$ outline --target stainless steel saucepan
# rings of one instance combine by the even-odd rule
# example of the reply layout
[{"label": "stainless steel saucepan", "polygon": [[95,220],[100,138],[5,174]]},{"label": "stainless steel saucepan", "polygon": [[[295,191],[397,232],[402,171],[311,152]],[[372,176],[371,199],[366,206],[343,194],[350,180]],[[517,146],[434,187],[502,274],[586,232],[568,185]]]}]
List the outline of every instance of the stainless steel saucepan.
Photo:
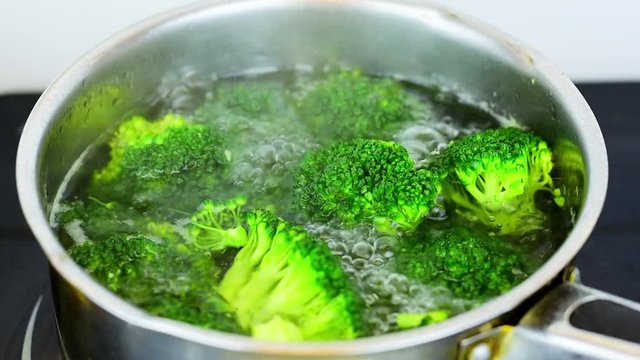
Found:
[{"label": "stainless steel saucepan", "polygon": [[[22,208],[30,226],[50,261],[57,322],[64,355],[72,359],[271,359],[288,358],[367,359],[488,359],[498,356],[508,359],[628,359],[640,357],[640,306],[568,281],[572,274],[571,261],[585,243],[601,211],[606,194],[608,171],[606,150],[600,129],[590,108],[569,79],[537,53],[493,29],[436,5],[420,2],[299,0],[241,1],[213,1],[166,13],[126,30],[79,59],[46,90],[31,113],[20,142],[17,161],[17,183]],[[151,316],[104,289],[71,260],[49,224],[51,205],[70,168],[96,138],[119,119],[144,108],[163,85],[180,100],[180,92],[161,80],[187,69],[218,76],[330,64],[358,67],[369,73],[398,75],[417,83],[439,85],[463,95],[465,99],[509,118],[517,119],[553,143],[564,137],[580,146],[587,169],[581,206],[573,229],[557,252],[535,273],[511,291],[479,307],[437,325],[387,335],[354,340],[320,343],[282,344],[260,342],[247,337],[207,330],[174,321]]]}]

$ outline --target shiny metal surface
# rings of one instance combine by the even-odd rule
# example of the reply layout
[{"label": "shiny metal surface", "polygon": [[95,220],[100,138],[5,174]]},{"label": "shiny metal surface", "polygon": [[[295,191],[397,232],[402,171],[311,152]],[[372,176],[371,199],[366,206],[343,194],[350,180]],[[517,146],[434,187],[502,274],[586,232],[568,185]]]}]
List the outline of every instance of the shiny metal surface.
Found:
[{"label": "shiny metal surface", "polygon": [[640,304],[574,283],[564,283],[549,293],[526,314],[517,326],[502,326],[461,341],[460,359],[477,360],[498,358],[504,360],[543,360],[566,359],[603,360],[631,360],[640,358]]},{"label": "shiny metal surface", "polygon": [[[18,151],[17,170],[18,193],[25,216],[51,263],[58,323],[66,352],[70,358],[117,359],[275,359],[280,358],[439,359],[455,357],[458,340],[493,326],[559,275],[586,241],[599,215],[606,193],[608,173],[606,151],[600,129],[589,107],[572,83],[541,56],[494,30],[426,2],[288,0],[250,1],[212,1],[167,13],[130,28],[84,56],[48,88],[35,107],[25,127]],[[157,89],[161,78],[186,68],[224,76],[255,70],[290,69],[300,65],[321,66],[326,64],[356,66],[369,73],[392,74],[419,83],[440,85],[462,94],[466,100],[492,109],[504,119],[517,119],[537,131],[552,143],[563,137],[576,142],[582,150],[588,173],[583,205],[574,230],[552,258],[520,286],[482,306],[437,325],[404,332],[346,342],[279,344],[259,342],[246,337],[200,329],[186,324],[150,316],[107,291],[72,262],[48,224],[51,202],[70,167],[83,151],[100,133],[128,114],[145,111],[145,105]]]}]

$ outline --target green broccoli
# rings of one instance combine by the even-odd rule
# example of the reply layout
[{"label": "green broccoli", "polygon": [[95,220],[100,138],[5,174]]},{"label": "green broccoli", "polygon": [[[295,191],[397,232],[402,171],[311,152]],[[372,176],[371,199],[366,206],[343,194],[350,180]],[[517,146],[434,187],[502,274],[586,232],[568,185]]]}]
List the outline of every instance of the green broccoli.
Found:
[{"label": "green broccoli", "polygon": [[242,197],[236,197],[223,204],[219,204],[215,203],[211,200],[205,200],[202,204],[199,209],[192,217],[189,233],[195,245],[200,248],[215,251],[223,250],[228,247],[241,247],[245,245],[248,239],[248,234],[244,227],[245,215],[241,208],[246,204],[246,198]]},{"label": "green broccoli", "polygon": [[75,245],[69,249],[69,253],[79,265],[86,269],[92,276],[111,290],[117,293],[128,290],[135,279],[144,276],[147,267],[163,255],[165,247],[142,236],[134,236],[123,233],[119,233],[103,241],[92,241],[88,240],[79,245]]},{"label": "green broccoli", "polygon": [[133,232],[141,224],[147,221],[140,213],[128,207],[123,206],[116,202],[111,202],[105,203],[94,197],[90,197],[86,201],[76,198],[61,203],[57,210],[55,217],[56,221],[54,225],[62,230],[63,242],[67,242],[67,237],[74,240],[72,242],[81,242],[87,239],[104,237],[115,232]]},{"label": "green broccoli", "polygon": [[326,245],[309,236],[303,229],[282,220],[265,210],[253,210],[247,214],[248,242],[238,253],[219,285],[219,292],[235,310],[238,323],[255,338],[274,341],[330,340],[351,339],[361,335],[358,301],[358,296],[355,292],[346,273],[341,268],[338,259],[334,257]]},{"label": "green broccoli", "polygon": [[126,121],[119,126],[109,143],[110,149],[110,160],[106,166],[94,173],[89,186],[89,194],[98,198],[110,201],[114,200],[132,204],[138,207],[144,207],[150,204],[181,206],[184,199],[190,199],[194,196],[185,196],[192,193],[207,193],[216,181],[223,169],[222,165],[227,163],[229,155],[225,152],[221,135],[204,126],[188,123],[184,118],[173,115],[167,115],[159,121],[150,122],[141,117],[134,117]]},{"label": "green broccoli", "polygon": [[185,245],[168,242],[159,243],[139,234],[116,233],[103,240],[89,241],[71,247],[68,251],[71,257],[100,283],[123,298],[153,314],[185,322],[204,327],[233,332],[244,333],[236,322],[230,307],[216,291],[217,283],[220,272],[209,255]]},{"label": "green broccoli", "polygon": [[274,115],[278,110],[281,105],[280,93],[282,90],[275,86],[266,84],[247,83],[227,83],[218,87],[217,92],[217,98],[220,104],[227,109],[241,115],[255,119]]},{"label": "green broccoli", "polygon": [[98,239],[105,238],[114,233],[139,233],[147,237],[173,240],[177,238],[173,225],[165,222],[156,222],[149,214],[143,213],[131,207],[125,206],[117,202],[103,202],[96,198],[90,197],[84,201],[76,197],[76,198],[62,202],[54,216],[54,227],[59,228],[62,241],[66,244],[78,243],[88,239]]},{"label": "green broccoli", "polygon": [[436,286],[443,286],[451,290],[454,295],[464,299],[484,300],[502,294],[521,282],[527,277],[526,267],[521,254],[513,248],[504,240],[486,235],[473,233],[466,228],[455,227],[445,230],[437,230],[433,229],[420,238],[408,239],[399,243],[395,258],[398,271],[417,281]]},{"label": "green broccoli", "polygon": [[419,103],[406,92],[399,83],[391,79],[378,79],[365,76],[359,71],[341,71],[330,75],[326,80],[321,82],[303,97],[298,106],[300,116],[303,122],[307,123],[312,131],[330,139],[341,139],[346,140],[358,137],[378,137],[381,132],[391,126],[414,119],[414,114]]},{"label": "green broccoli", "polygon": [[562,205],[563,199],[558,189],[554,188],[550,173],[553,167],[552,154],[547,145],[542,139],[529,132],[513,128],[501,128],[483,131],[452,141],[443,155],[439,166],[449,175],[443,185],[443,195],[456,206],[456,212],[471,221],[478,221],[493,228],[501,234],[519,235],[542,228],[546,219],[545,213],[536,206],[536,196],[539,191],[551,194],[558,205]]},{"label": "green broccoli", "polygon": [[434,310],[429,312],[421,313],[398,313],[396,316],[396,324],[398,328],[403,330],[415,328],[421,326],[425,326],[435,324],[443,321],[447,319],[451,316],[451,312],[444,310]]},{"label": "green broccoli", "polygon": [[222,82],[217,86],[212,99],[207,101],[196,110],[194,120],[199,123],[208,124],[218,129],[227,136],[243,138],[245,137],[260,138],[271,134],[270,124],[279,120],[289,118],[282,94],[284,92],[280,85],[272,83],[250,83]]},{"label": "green broccoli", "polygon": [[346,224],[354,224],[372,220],[380,231],[393,233],[398,230],[410,231],[416,228],[422,220],[436,204],[440,189],[439,175],[428,170],[416,169],[405,148],[393,142],[357,139],[353,141],[337,143],[307,154],[297,174],[294,192],[298,204],[306,213],[314,218],[324,220],[338,218]]}]

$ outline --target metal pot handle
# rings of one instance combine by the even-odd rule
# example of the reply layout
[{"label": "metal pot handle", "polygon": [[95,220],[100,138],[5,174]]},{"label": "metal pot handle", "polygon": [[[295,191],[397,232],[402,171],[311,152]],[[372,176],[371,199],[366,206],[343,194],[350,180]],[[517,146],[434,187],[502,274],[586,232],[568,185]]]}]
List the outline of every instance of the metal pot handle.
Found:
[{"label": "metal pot handle", "polygon": [[640,359],[640,304],[635,302],[575,283],[566,282],[555,288],[528,311],[517,326],[501,326],[463,340],[460,345],[459,359],[472,360],[481,360],[498,359],[509,360],[582,359],[587,360]]}]

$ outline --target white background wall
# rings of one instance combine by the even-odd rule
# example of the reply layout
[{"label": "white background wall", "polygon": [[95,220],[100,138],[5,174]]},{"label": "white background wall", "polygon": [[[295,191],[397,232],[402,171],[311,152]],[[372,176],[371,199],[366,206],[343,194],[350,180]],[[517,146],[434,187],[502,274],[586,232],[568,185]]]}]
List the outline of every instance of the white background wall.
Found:
[{"label": "white background wall", "polygon": [[[632,0],[451,0],[440,0],[453,8],[483,20],[509,33],[544,53],[576,81],[625,81],[640,80],[640,1]],[[0,93],[10,93],[42,90],[56,75],[67,67],[79,56],[113,33],[139,20],[161,11],[192,2],[194,0],[0,0]]]}]

